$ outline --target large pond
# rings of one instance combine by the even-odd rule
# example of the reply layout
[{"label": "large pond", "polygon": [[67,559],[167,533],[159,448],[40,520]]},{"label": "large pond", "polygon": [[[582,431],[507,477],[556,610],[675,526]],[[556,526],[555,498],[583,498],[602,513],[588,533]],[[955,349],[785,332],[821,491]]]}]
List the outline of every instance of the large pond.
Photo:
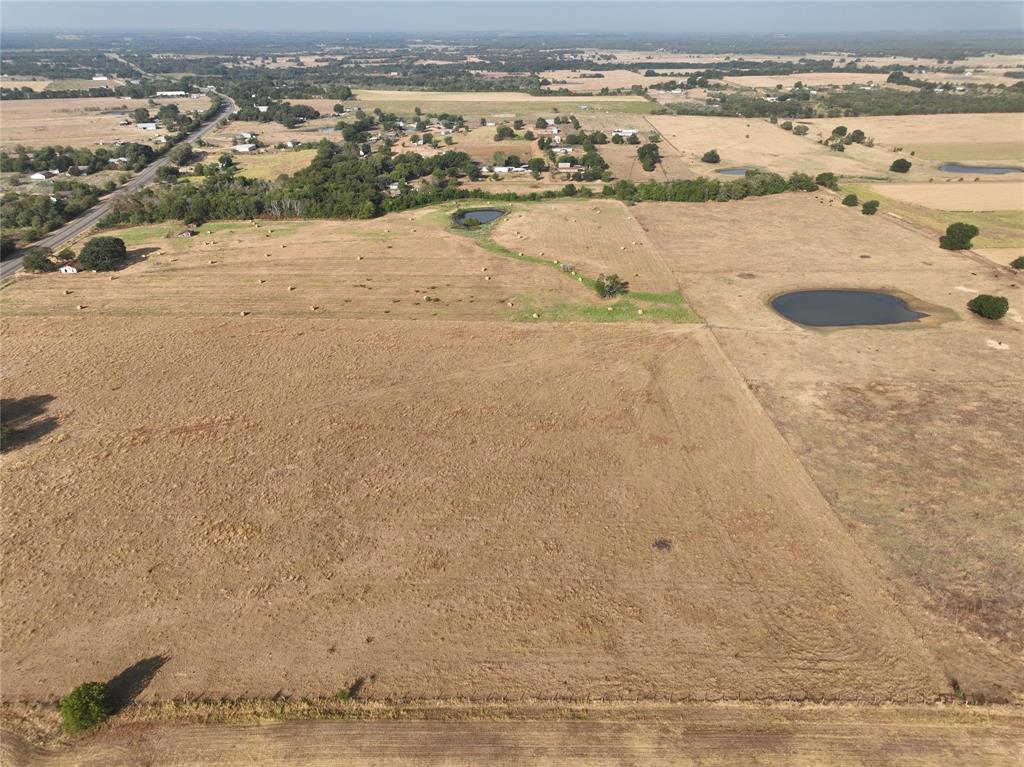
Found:
[{"label": "large pond", "polygon": [[909,309],[905,301],[895,296],[881,292],[854,290],[810,290],[786,293],[775,297],[771,302],[772,307],[789,320],[804,325],[818,327],[832,327],[866,325],[879,325],[912,322],[929,315]]},{"label": "large pond", "polygon": [[489,223],[499,218],[505,214],[505,211],[497,209],[476,209],[472,210],[462,211],[454,215],[453,219],[456,225],[472,227]]},{"label": "large pond", "polygon": [[1024,168],[1009,166],[982,166],[964,165],[957,163],[946,163],[939,166],[940,171],[951,173],[957,173],[966,175],[989,174],[998,174],[1019,173],[1024,172]]},{"label": "large pond", "polygon": [[733,176],[745,176],[749,168],[727,168],[725,169],[721,169],[716,171],[716,173],[724,175]]}]

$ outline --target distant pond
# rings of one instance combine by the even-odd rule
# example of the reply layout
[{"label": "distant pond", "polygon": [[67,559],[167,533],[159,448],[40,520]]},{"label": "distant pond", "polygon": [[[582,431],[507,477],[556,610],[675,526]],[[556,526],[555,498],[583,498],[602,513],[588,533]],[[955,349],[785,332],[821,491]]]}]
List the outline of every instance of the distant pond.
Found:
[{"label": "distant pond", "polygon": [[836,327],[866,325],[880,325],[913,322],[929,315],[910,309],[905,301],[897,297],[883,292],[855,290],[809,290],[781,294],[771,301],[772,308],[791,321],[804,325],[816,327]]},{"label": "distant pond", "polygon": [[729,168],[717,170],[716,173],[724,175],[733,176],[745,176],[749,169],[740,167],[742,168]]},{"label": "distant pond", "polygon": [[968,175],[989,174],[1002,175],[1000,174],[1019,173],[1024,172],[1024,168],[1009,166],[985,166],[963,165],[956,163],[946,163],[939,166],[939,170],[944,172]]}]

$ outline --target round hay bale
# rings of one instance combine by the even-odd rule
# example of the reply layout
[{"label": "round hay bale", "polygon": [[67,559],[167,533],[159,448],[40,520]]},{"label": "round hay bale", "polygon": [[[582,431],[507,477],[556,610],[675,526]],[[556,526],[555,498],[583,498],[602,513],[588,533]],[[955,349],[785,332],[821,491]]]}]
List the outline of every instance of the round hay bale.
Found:
[{"label": "round hay bale", "polygon": [[537,319],[539,318],[539,314],[537,313],[533,313],[532,316],[532,318]]},{"label": "round hay bale", "polygon": [[251,313],[248,311],[244,311],[244,310],[240,312],[240,316],[244,317],[249,315]]},{"label": "round hay bale", "polygon": [[256,282],[258,282],[258,284],[264,284],[266,281],[264,279],[260,279]]},{"label": "round hay bale", "polygon": [[509,308],[514,308],[514,303],[510,301],[506,303],[506,307]]},{"label": "round hay bale", "polygon": [[359,261],[363,260],[364,257],[360,255],[361,256],[357,256],[357,260]]},{"label": "round hay bale", "polygon": [[488,281],[492,280],[491,279],[491,276],[487,275],[489,276],[485,276],[485,280]]},{"label": "round hay bale", "polygon": [[641,308],[637,310],[637,314],[639,315],[643,315],[644,314],[644,310]]},{"label": "round hay bale", "polygon": [[288,292],[289,291],[293,291],[295,290],[295,286],[291,286],[291,285],[287,287]]},{"label": "round hay bale", "polygon": [[67,289],[66,288],[63,292],[64,295],[69,295],[73,292],[71,290]]},{"label": "round hay bale", "polygon": [[209,264],[211,264],[212,265],[217,263],[217,261],[215,260],[209,260]]},{"label": "round hay bale", "polygon": [[108,278],[108,280],[112,281],[115,280],[115,276],[111,275]]},{"label": "round hay bale", "polygon": [[84,305],[79,304],[77,307],[78,310],[83,310],[87,307]]},{"label": "round hay bale", "polygon": [[607,306],[607,311],[613,311],[613,307],[609,306],[608,308]]},{"label": "round hay bale", "polygon": [[311,305],[310,308],[311,311],[317,311],[319,307],[315,305]]}]

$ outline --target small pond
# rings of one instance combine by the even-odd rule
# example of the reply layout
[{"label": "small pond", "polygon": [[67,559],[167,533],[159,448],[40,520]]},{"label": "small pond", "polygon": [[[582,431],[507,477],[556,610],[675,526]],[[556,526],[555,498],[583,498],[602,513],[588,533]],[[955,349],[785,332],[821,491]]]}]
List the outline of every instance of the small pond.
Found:
[{"label": "small pond", "polygon": [[1009,166],[982,166],[964,165],[957,163],[946,163],[939,166],[940,171],[951,173],[957,173],[967,175],[990,174],[998,174],[1019,173],[1024,172],[1024,168]]},{"label": "small pond", "polygon": [[745,176],[749,168],[729,168],[717,170],[716,173],[724,175],[733,176]]},{"label": "small pond", "polygon": [[[453,219],[456,225],[465,226],[470,226],[481,225],[489,223],[499,218],[505,214],[505,211],[497,209],[476,209],[472,210],[462,211],[454,215]],[[471,223],[467,224],[467,221],[477,222],[475,224]]]},{"label": "small pond", "polygon": [[824,327],[895,324],[915,321],[929,315],[911,310],[903,299],[882,292],[853,290],[810,290],[786,293],[775,297],[771,302],[772,308],[791,321],[807,326]]}]

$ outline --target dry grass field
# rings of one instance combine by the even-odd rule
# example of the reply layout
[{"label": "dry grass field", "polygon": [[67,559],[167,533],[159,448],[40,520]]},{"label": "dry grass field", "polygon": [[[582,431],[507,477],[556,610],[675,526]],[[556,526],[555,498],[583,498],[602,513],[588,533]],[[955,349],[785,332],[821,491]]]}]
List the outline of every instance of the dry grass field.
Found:
[{"label": "dry grass field", "polygon": [[928,700],[949,691],[948,680],[707,331],[695,326],[581,326],[326,320],[262,317],[113,316],[98,313],[78,318],[5,316],[3,323],[6,406],[42,408],[53,429],[5,459],[5,696],[53,697],[83,678],[109,678],[133,662],[159,654],[168,658],[144,696],[330,694],[365,676],[364,698],[588,698]]},{"label": "dry grass field", "polygon": [[[135,125],[119,126],[119,122],[135,108],[145,107],[155,111],[144,99],[126,100],[114,97],[100,98],[44,99],[5,101],[0,105],[0,148],[9,150],[18,145],[30,146],[63,145],[92,148],[100,144],[110,144],[117,140],[151,144],[155,136],[166,131],[141,131]],[[203,96],[198,99],[160,99],[158,105],[176,103],[182,111],[204,110],[210,106],[210,98]]]},{"label": "dry grass field", "polygon": [[345,106],[361,106],[366,112],[378,107],[385,111],[401,115],[411,115],[415,106],[419,106],[424,113],[441,113],[460,114],[470,121],[484,118],[501,120],[515,118],[534,119],[539,116],[550,117],[557,111],[563,114],[577,114],[582,121],[585,115],[600,115],[609,116],[649,114],[654,105],[640,96],[623,95],[576,97],[540,96],[509,92],[476,92],[450,93],[423,91],[362,90],[355,89],[355,102],[348,102]]},{"label": "dry grass field", "polygon": [[[590,93],[597,92],[606,87],[611,90],[622,89],[628,90],[635,85],[648,86],[660,78],[646,78],[643,73],[626,69],[616,70],[595,71],[589,70],[552,70],[539,73],[539,77],[551,80],[552,84],[547,88],[554,89],[564,89],[574,92]],[[599,73],[602,77],[584,77],[581,75],[594,75]]]},{"label": "dry grass field", "polygon": [[13,79],[3,75],[0,79],[0,87],[14,89],[19,89],[27,87],[34,91],[41,91],[45,90],[51,81],[47,79]]},{"label": "dry grass field", "polygon": [[[694,175],[709,175],[722,168],[739,167],[761,168],[785,174],[800,171],[813,175],[826,171],[849,176],[888,176],[887,168],[892,159],[890,153],[863,147],[855,147],[844,153],[833,152],[805,137],[798,137],[763,119],[722,117],[650,115],[646,120],[664,137],[660,149],[675,177],[680,177],[684,168]],[[701,162],[700,157],[711,148],[716,148],[722,160],[718,166]]]},{"label": "dry grass field", "polygon": [[284,150],[268,149],[267,151],[255,154],[238,154],[235,161],[240,169],[238,174],[251,178],[273,181],[283,174],[290,175],[307,167],[316,155],[316,149],[300,149]]},{"label": "dry grass field", "polygon": [[1021,213],[1021,229],[1024,233],[1024,181],[1003,181],[996,183],[928,183],[884,184],[875,188],[876,192],[901,201],[945,211],[1017,211]]},{"label": "dry grass field", "polygon": [[[645,203],[634,209],[653,244],[676,275],[684,294],[706,322],[860,547],[890,577],[889,585],[946,670],[967,691],[1004,699],[1024,690],[1024,667],[1019,663],[1024,633],[1022,593],[1017,586],[1024,578],[1019,505],[1022,489],[1017,449],[1024,435],[1018,408],[1024,393],[1024,293],[1019,280],[962,254],[940,250],[935,240],[883,216],[867,217],[839,205],[826,195],[785,195],[728,205],[703,205],[697,213],[679,214],[673,205]],[[931,325],[816,331],[791,324],[768,307],[769,298],[785,290],[826,287],[853,287],[888,290],[909,296],[940,322]],[[998,324],[973,316],[964,303],[979,291],[1007,295],[1014,311]]]},{"label": "dry grass field", "polygon": [[805,121],[812,127],[809,135],[828,135],[836,125],[843,124],[852,129],[859,128],[875,139],[876,146],[888,149],[902,146],[906,153],[915,150],[917,158],[939,162],[950,162],[972,160],[1024,160],[1024,114],[966,114],[856,117],[852,118],[824,118]]},{"label": "dry grass field", "polygon": [[774,89],[778,84],[788,89],[800,82],[811,88],[826,86],[835,86],[872,83],[881,84],[885,82],[886,74],[847,72],[839,71],[835,72],[813,72],[790,75],[749,75],[728,77],[722,78],[729,84],[741,87]]}]

